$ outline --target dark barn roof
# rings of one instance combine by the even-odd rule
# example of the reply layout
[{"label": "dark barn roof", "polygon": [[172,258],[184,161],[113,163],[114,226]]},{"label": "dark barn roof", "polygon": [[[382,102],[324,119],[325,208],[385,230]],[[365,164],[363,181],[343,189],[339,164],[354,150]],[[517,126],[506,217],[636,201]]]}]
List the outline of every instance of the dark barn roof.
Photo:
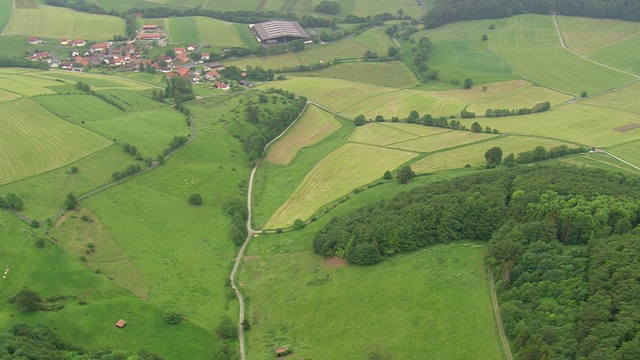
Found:
[{"label": "dark barn roof", "polygon": [[305,40],[311,39],[307,33],[297,22],[287,21],[279,21],[275,20],[261,23],[254,24],[253,29],[261,40],[262,41],[276,40],[282,38],[299,38]]}]

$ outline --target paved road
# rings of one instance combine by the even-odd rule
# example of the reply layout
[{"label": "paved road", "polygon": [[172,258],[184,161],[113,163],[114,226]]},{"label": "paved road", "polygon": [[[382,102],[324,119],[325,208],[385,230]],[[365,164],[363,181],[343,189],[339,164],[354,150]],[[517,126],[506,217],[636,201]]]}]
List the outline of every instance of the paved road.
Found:
[{"label": "paved road", "polygon": [[243,323],[245,316],[245,308],[243,295],[237,286],[235,281],[238,269],[244,256],[244,252],[250,241],[254,236],[260,232],[254,230],[251,225],[252,213],[252,193],[254,178],[259,167],[263,157],[270,145],[285,135],[288,131],[299,119],[305,112],[310,102],[307,102],[301,112],[294,120],[282,133],[265,145],[263,153],[260,159],[257,160],[255,165],[251,172],[247,194],[247,207],[248,211],[246,227],[247,229],[247,236],[237,255],[230,277],[231,286],[235,292],[239,302],[239,309],[238,328],[240,352],[241,360],[246,360],[246,352]]}]

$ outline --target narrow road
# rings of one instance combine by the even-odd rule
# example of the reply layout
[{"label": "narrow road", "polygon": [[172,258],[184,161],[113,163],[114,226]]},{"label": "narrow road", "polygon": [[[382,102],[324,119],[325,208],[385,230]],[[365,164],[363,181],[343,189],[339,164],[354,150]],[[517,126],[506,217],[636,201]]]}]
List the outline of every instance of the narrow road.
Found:
[{"label": "narrow road", "polygon": [[499,333],[503,346],[506,355],[508,360],[513,360],[513,358],[507,338],[505,334],[503,325],[501,319],[496,292],[495,289],[495,285],[491,269],[487,265],[487,271],[489,279],[491,293],[494,313],[496,322],[498,327]]},{"label": "narrow road", "polygon": [[269,146],[286,134],[291,127],[295,125],[299,119],[305,112],[310,102],[307,102],[299,114],[285,130],[280,134],[265,145],[262,155],[257,161],[251,172],[248,186],[247,197],[247,207],[248,211],[246,227],[247,227],[247,236],[237,255],[230,277],[231,286],[239,300],[238,337],[239,335],[240,356],[241,360],[246,360],[246,350],[243,324],[245,317],[245,308],[243,296],[236,283],[236,278],[237,272],[244,256],[244,252],[250,241],[254,236],[260,232],[254,230],[251,225],[252,215],[252,192],[255,175]]},{"label": "narrow road", "polygon": [[640,171],[640,167],[637,166],[619,157],[604,150],[600,149],[596,149],[592,152],[597,153],[602,153],[611,157],[635,169]]},{"label": "narrow road", "polygon": [[428,8],[424,0],[418,0],[418,2],[423,9],[423,13],[422,15],[423,17],[427,15],[428,11]]}]

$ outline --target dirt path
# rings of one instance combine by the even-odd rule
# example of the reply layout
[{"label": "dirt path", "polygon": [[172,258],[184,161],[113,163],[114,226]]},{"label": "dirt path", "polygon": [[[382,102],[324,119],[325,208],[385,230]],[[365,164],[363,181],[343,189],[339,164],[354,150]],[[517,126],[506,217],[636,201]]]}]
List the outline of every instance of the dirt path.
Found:
[{"label": "dirt path", "polygon": [[427,15],[428,11],[428,8],[424,0],[418,0],[419,5],[423,8],[423,13],[422,15],[423,17]]},{"label": "dirt path", "polygon": [[252,193],[254,177],[269,146],[287,133],[291,127],[295,125],[300,118],[305,112],[310,102],[307,102],[300,113],[282,133],[265,145],[262,155],[257,161],[251,172],[248,186],[247,197],[247,206],[248,212],[246,225],[248,234],[244,242],[239,251],[234,264],[230,277],[231,286],[239,300],[239,318],[238,329],[240,352],[240,356],[241,360],[246,360],[246,355],[244,331],[242,324],[244,322],[245,312],[244,298],[236,283],[236,276],[240,265],[244,257],[244,252],[250,241],[255,235],[262,232],[253,230],[251,223],[252,217]]},{"label": "dirt path", "polygon": [[491,293],[494,313],[496,322],[498,327],[499,333],[503,346],[506,356],[508,360],[513,360],[513,358],[508,341],[506,337],[501,319],[496,292],[495,290],[495,286],[491,269],[487,265],[487,271],[489,279]]}]

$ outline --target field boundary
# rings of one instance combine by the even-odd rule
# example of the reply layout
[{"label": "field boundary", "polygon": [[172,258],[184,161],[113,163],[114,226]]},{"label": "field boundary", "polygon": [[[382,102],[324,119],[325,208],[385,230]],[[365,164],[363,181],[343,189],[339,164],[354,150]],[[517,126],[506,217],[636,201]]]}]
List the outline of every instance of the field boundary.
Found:
[{"label": "field boundary", "polygon": [[13,16],[15,13],[16,6],[15,5],[15,1],[17,0],[11,0],[12,4],[12,11],[11,16],[3,28],[1,29],[0,34],[0,35],[4,35],[5,28],[6,29],[7,29],[13,20],[14,17]]},{"label": "field boundary", "polygon": [[498,327],[499,334],[503,345],[504,350],[508,360],[513,360],[513,356],[511,352],[507,337],[506,337],[501,319],[498,301],[495,289],[495,285],[491,269],[487,266],[486,270],[487,270],[492,300],[494,313],[496,322]]}]

